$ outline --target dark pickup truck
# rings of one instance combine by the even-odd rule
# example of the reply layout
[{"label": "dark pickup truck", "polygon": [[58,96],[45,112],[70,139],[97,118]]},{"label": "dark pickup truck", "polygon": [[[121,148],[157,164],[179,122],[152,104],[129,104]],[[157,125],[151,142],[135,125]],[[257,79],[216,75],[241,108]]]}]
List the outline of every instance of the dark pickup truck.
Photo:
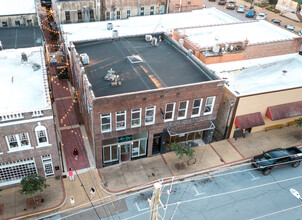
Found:
[{"label": "dark pickup truck", "polygon": [[302,151],[296,147],[295,146],[293,147],[286,148],[284,149],[280,148],[272,150],[265,152],[263,152],[263,154],[253,157],[251,161],[252,166],[257,168],[258,170],[262,171],[265,176],[270,174],[272,168],[276,166],[285,165],[290,165],[295,168],[299,166],[302,158]]}]

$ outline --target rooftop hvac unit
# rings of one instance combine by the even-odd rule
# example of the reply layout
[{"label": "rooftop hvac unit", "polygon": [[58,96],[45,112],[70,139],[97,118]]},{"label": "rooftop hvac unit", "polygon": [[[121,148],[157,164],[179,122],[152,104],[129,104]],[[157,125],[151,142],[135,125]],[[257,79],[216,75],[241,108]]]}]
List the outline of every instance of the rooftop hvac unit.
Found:
[{"label": "rooftop hvac unit", "polygon": [[229,45],[227,44],[225,44],[225,51],[227,51],[229,47]]},{"label": "rooftop hvac unit", "polygon": [[0,43],[0,51],[3,50],[3,46],[1,40]]},{"label": "rooftop hvac unit", "polygon": [[153,46],[157,46],[157,38],[155,36],[153,39],[152,37],[151,44]]},{"label": "rooftop hvac unit", "polygon": [[111,23],[107,23],[107,30],[112,30],[113,28],[113,24]]},{"label": "rooftop hvac unit", "polygon": [[192,49],[189,49],[188,52],[189,55],[192,55],[193,53]]},{"label": "rooftop hvac unit", "polygon": [[180,38],[179,40],[179,44],[182,48],[184,44],[184,39]]},{"label": "rooftop hvac unit", "polygon": [[148,43],[149,42],[152,40],[152,35],[145,35],[145,39]]},{"label": "rooftop hvac unit", "polygon": [[230,45],[229,50],[232,51],[234,50],[234,46],[232,45]]},{"label": "rooftop hvac unit", "polygon": [[220,46],[216,45],[214,46],[213,47],[213,51],[214,53],[218,53],[220,49]]},{"label": "rooftop hvac unit", "polygon": [[113,30],[112,32],[112,36],[113,38],[118,37],[118,30]]},{"label": "rooftop hvac unit", "polygon": [[81,62],[82,60],[83,65],[88,65],[89,63],[89,57],[86,53],[82,53],[81,55],[80,53]]},{"label": "rooftop hvac unit", "polygon": [[26,53],[22,52],[21,55],[21,63],[23,64],[24,63],[28,63],[28,57]]}]

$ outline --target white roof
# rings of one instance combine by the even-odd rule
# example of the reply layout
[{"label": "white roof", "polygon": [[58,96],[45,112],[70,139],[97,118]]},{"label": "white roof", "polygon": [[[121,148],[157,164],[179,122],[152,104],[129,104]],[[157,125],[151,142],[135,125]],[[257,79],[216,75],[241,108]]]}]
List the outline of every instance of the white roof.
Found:
[{"label": "white roof", "polygon": [[226,43],[238,42],[242,42],[247,39],[249,45],[263,43],[279,41],[286,40],[290,40],[299,36],[295,34],[263,20],[259,20],[261,21],[246,22],[235,24],[196,28],[181,30],[183,34],[187,35],[189,40],[194,43],[198,44],[202,48],[211,47],[217,44]]},{"label": "white roof", "polygon": [[9,15],[30,14],[34,13],[36,12],[35,5],[35,0],[3,0],[1,4],[0,11],[0,16]]},{"label": "white roof", "polygon": [[62,25],[62,29],[68,36],[68,41],[82,41],[95,39],[110,38],[112,37],[112,30],[107,30],[107,23],[113,23],[113,29],[118,31],[118,35],[120,36],[139,35],[147,33],[160,32],[167,32],[175,28],[190,27],[203,26],[207,25],[222,24],[230,23],[239,22],[239,20],[214,8],[206,8],[208,9],[196,10],[191,12],[170,14],[160,15],[131,17],[131,18],[123,20],[115,20],[109,21],[95,22],[72,24],[66,24]]},{"label": "white roof", "polygon": [[[42,47],[32,47],[34,48],[18,49],[13,49],[0,51],[0,64],[1,68],[0,75],[0,114],[19,113],[35,110],[49,109],[51,107],[49,97],[47,74],[45,67],[45,63],[43,55]],[[21,64],[21,53],[24,52],[28,55],[28,64]],[[36,72],[32,67],[34,63],[40,65],[40,67]]]},{"label": "white roof", "polygon": [[265,92],[291,88],[302,86],[302,57],[296,53],[294,54],[289,54],[285,55],[262,58],[231,62],[207,65],[207,67],[215,71],[216,74],[222,78],[226,79],[228,86],[228,88],[238,96]]}]

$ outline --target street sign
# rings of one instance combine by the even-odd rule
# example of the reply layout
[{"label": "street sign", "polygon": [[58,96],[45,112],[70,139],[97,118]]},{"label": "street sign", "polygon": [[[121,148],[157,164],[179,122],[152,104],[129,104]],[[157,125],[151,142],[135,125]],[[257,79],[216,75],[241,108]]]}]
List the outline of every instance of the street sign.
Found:
[{"label": "street sign", "polygon": [[292,188],[291,187],[290,191],[296,198],[302,200],[302,199],[298,191]]}]

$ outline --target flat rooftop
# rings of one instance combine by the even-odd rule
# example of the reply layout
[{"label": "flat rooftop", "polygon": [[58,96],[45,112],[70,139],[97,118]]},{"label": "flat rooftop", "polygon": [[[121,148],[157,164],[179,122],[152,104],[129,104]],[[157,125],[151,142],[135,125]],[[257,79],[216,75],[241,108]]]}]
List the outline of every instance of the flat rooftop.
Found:
[{"label": "flat rooftop", "polygon": [[[12,49],[0,51],[0,64],[1,68],[0,75],[0,114],[18,113],[51,108],[49,96],[47,77],[42,47],[32,47],[34,48]],[[25,52],[28,56],[28,64],[21,63],[21,53]],[[35,71],[33,67],[34,64],[40,67]]]},{"label": "flat rooftop", "polygon": [[302,57],[296,53],[294,54],[289,54],[285,55],[262,58],[216,64],[207,65],[207,67],[215,71],[216,75],[227,80],[228,87],[234,94],[238,96],[254,94],[273,91],[297,87],[302,87]]},{"label": "flat rooftop", "polygon": [[245,22],[234,24],[217,25],[209,27],[191,28],[181,29],[177,30],[182,34],[187,36],[187,39],[203,48],[212,47],[218,44],[225,43],[242,42],[247,39],[249,45],[255,44],[277,42],[275,41],[291,40],[299,36],[298,35],[270,23],[266,21],[261,20],[259,21]]},{"label": "flat rooftop", "polygon": [[36,12],[35,0],[10,0],[8,1],[2,1],[2,3],[0,9],[0,16],[11,15],[31,14],[32,14]]},{"label": "flat rooftop", "polygon": [[208,9],[196,10],[189,12],[159,15],[143,16],[130,17],[129,19],[97,22],[92,22],[73,24],[67,24],[61,25],[64,32],[65,32],[64,37],[67,37],[67,41],[75,42],[89,40],[111,38],[112,36],[112,30],[107,30],[107,23],[113,23],[113,29],[118,31],[119,36],[123,36],[140,35],[148,33],[164,32],[168,32],[175,28],[195,27],[209,25],[239,22],[239,20],[215,8],[206,8]]},{"label": "flat rooftop", "polygon": [[[129,38],[122,38],[113,41],[109,40],[98,42],[91,42],[76,44],[76,49],[79,54],[83,53],[87,53],[90,59],[90,64],[84,67],[95,96],[98,97],[133,92],[174,86],[209,81],[217,78],[210,73],[202,63],[199,64],[203,67],[198,67],[180,51],[173,46],[168,39],[164,39],[159,45],[155,47],[151,46],[150,42],[145,41],[145,36]],[[111,86],[111,82],[104,79],[105,76],[111,68],[123,79],[121,86]],[[142,62],[136,63],[131,63],[127,57],[133,55],[141,57]]]},{"label": "flat rooftop", "polygon": [[41,46],[42,44],[42,35],[40,27],[36,27],[32,26],[33,27],[18,27],[0,28],[0,41],[1,41],[4,48],[5,49],[14,49],[19,48],[32,47]]}]

